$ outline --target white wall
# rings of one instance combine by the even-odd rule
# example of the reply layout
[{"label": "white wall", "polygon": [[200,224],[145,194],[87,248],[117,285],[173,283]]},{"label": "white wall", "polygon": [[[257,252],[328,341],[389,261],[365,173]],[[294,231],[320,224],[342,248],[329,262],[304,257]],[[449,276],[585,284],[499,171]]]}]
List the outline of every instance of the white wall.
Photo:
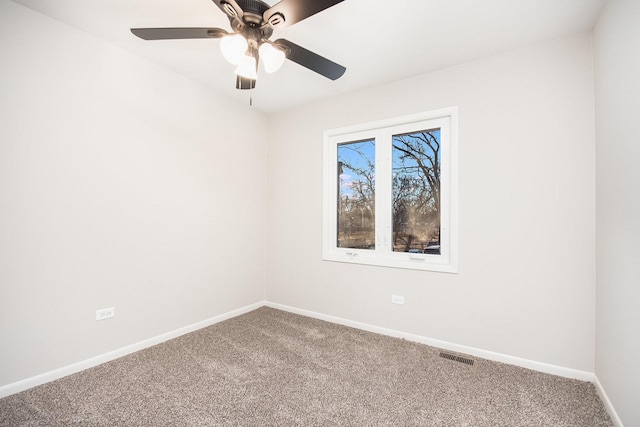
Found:
[{"label": "white wall", "polygon": [[[514,51],[460,66],[302,107],[269,117],[267,300],[281,304],[517,357],[590,372],[594,371],[595,223],[594,117],[591,39],[587,34]],[[455,105],[459,105],[460,274],[411,271],[321,261],[322,187],[322,130]],[[390,304],[392,293],[406,297],[404,306]]]},{"label": "white wall", "polygon": [[[6,0],[0,0],[0,298],[0,386],[74,363],[264,299],[265,280],[266,144],[266,116],[218,97],[215,93],[116,48]],[[115,318],[96,322],[95,309],[116,306]]]},{"label": "white wall", "polygon": [[[594,116],[591,40],[587,34],[535,46],[266,117],[241,105],[230,103],[209,90],[9,1],[0,0],[0,386],[85,359],[267,298],[273,302],[527,359],[587,371],[594,371],[595,259]],[[460,274],[455,275],[321,262],[322,130],[458,104],[460,109]],[[631,287],[636,265],[624,257],[637,252],[637,182],[631,162],[638,118],[635,62],[626,73],[637,32],[626,40],[623,33],[639,28],[624,8],[631,8],[631,2],[613,1],[599,25],[596,38],[596,89],[598,93],[598,350],[596,372],[625,420],[638,420],[630,401],[630,385],[639,381],[630,359],[639,353],[630,337],[637,322],[637,291]],[[103,322],[93,320],[96,308],[116,306],[116,317]],[[405,306],[390,303],[391,294],[405,295]],[[636,381],[623,381],[633,371]],[[613,32],[622,17],[625,25]],[[268,134],[269,153],[263,135]]]},{"label": "white wall", "polygon": [[596,97],[597,225],[597,285],[596,374],[625,426],[640,426],[640,408],[637,403],[640,392],[640,335],[638,331],[640,321],[640,166],[640,2],[628,0],[611,0],[604,9],[594,31],[595,85]]}]

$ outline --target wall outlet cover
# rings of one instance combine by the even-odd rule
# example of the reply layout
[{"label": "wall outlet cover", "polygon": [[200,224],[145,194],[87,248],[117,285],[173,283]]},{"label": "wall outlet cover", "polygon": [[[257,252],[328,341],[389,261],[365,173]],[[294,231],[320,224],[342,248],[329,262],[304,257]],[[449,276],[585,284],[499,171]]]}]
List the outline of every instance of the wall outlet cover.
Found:
[{"label": "wall outlet cover", "polygon": [[391,302],[395,304],[404,304],[404,298],[403,296],[393,295],[392,296]]},{"label": "wall outlet cover", "polygon": [[115,307],[111,307],[109,308],[108,308],[96,310],[96,320],[103,320],[109,318],[114,317],[115,313]]}]

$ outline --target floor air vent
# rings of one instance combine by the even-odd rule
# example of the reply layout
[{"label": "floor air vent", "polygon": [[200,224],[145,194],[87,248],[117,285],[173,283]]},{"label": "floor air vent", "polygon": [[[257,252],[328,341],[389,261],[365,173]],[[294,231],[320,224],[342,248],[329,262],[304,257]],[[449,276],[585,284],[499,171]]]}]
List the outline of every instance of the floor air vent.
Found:
[{"label": "floor air vent", "polygon": [[474,365],[474,360],[468,358],[462,357],[447,353],[441,352],[439,357],[443,358],[462,363],[469,365]]}]

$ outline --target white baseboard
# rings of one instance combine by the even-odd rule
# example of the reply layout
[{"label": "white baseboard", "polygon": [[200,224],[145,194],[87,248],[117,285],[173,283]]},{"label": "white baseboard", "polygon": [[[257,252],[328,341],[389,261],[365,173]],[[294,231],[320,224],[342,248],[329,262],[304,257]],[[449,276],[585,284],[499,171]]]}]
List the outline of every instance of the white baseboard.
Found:
[{"label": "white baseboard", "polygon": [[598,379],[593,373],[534,361],[457,344],[359,322],[267,301],[261,301],[148,339],[95,357],[0,387],[0,398],[8,396],[28,389],[81,371],[135,352],[214,324],[246,313],[265,306],[338,324],[385,335],[404,339],[459,353],[467,354],[486,359],[518,366],[541,372],[579,380],[593,382],[600,396],[616,427],[624,427]]},{"label": "white baseboard", "polygon": [[266,305],[273,308],[355,328],[385,335],[400,338],[459,353],[467,354],[486,359],[499,362],[518,366],[537,371],[568,378],[577,379],[582,381],[593,382],[595,377],[593,373],[520,358],[503,354],[470,347],[449,342],[376,326],[329,315],[319,313],[267,301]]},{"label": "white baseboard", "polygon": [[593,382],[595,386],[600,398],[609,414],[615,427],[623,427],[622,422],[614,408],[610,400],[598,378],[597,375],[594,375],[594,380]]},{"label": "white baseboard", "polygon": [[135,352],[214,324],[240,315],[254,310],[265,305],[264,300],[256,303],[189,325],[109,352],[51,371],[22,380],[0,387],[0,398],[8,396],[28,389],[81,371]]}]

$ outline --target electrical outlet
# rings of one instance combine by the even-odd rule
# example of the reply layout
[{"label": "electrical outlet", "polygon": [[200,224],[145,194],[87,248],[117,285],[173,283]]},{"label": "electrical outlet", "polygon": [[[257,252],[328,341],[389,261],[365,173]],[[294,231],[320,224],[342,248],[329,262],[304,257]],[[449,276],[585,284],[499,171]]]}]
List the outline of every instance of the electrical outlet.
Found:
[{"label": "electrical outlet", "polygon": [[115,313],[115,307],[110,307],[112,308],[108,308],[96,310],[96,320],[103,320],[109,318],[114,317]]},{"label": "electrical outlet", "polygon": [[395,304],[404,304],[404,298],[403,296],[393,295],[392,296],[391,302]]}]

